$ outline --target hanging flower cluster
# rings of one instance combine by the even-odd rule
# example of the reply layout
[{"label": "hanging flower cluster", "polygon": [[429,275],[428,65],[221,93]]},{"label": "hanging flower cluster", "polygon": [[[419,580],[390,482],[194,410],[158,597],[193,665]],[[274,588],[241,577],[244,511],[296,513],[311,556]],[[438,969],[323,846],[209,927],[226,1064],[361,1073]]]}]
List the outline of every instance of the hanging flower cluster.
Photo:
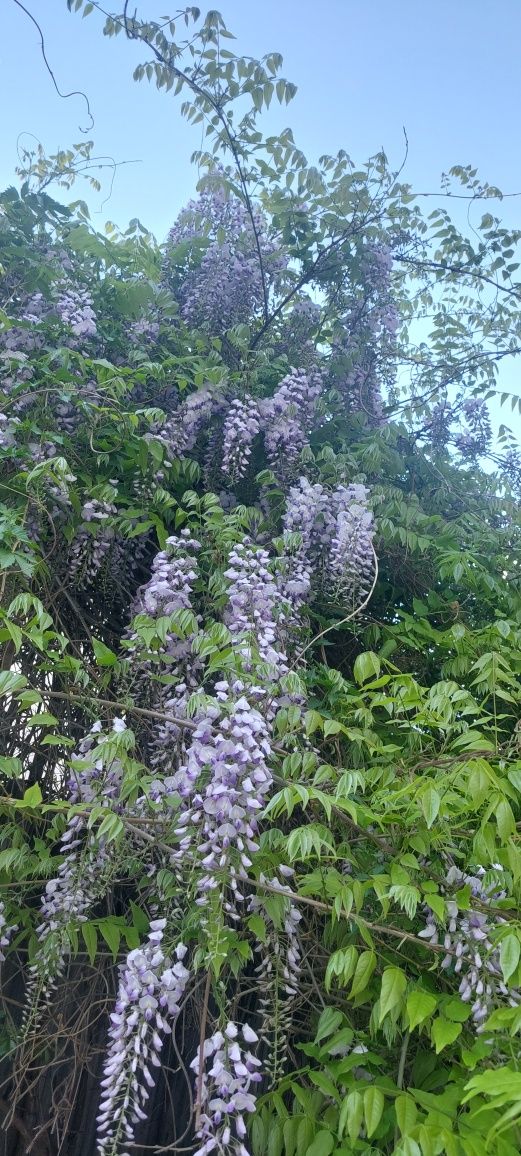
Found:
[{"label": "hanging flower cluster", "polygon": [[145,1107],[155,1083],[153,1069],[158,1070],[164,1035],[171,1032],[179,1013],[190,972],[182,963],[188,949],[180,943],[175,952],[175,963],[165,958],[161,945],[167,920],[162,918],[151,921],[146,943],[130,952],[121,967],[117,999],[109,1031],[109,1047],[103,1070],[101,1103],[97,1119],[98,1129],[98,1153],[102,1156],[121,1151],[121,1146],[132,1145],[137,1124],[146,1118]]},{"label": "hanging flower cluster", "polygon": [[220,1153],[229,1152],[237,1156],[249,1156],[243,1142],[248,1130],[243,1116],[255,1111],[256,1097],[252,1087],[261,1081],[260,1063],[247,1047],[258,1042],[258,1036],[246,1022],[241,1027],[230,1021],[222,1031],[217,1031],[203,1043],[202,1056],[200,1049],[190,1065],[196,1077],[199,1088],[199,1115],[197,1137],[201,1143],[194,1156],[205,1156],[217,1149]]},{"label": "hanging flower cluster", "polygon": [[274,356],[284,356],[290,365],[310,369],[318,366],[319,359],[314,338],[319,325],[322,311],[320,306],[309,297],[304,295],[296,295],[292,300],[287,312],[283,317],[276,339],[273,342],[270,335],[267,339],[272,345]]},{"label": "hanging flower cluster", "polygon": [[420,937],[436,944],[442,943],[447,952],[440,966],[449,973],[454,973],[459,979],[459,995],[463,1001],[471,1004],[472,1019],[478,1034],[484,1030],[485,1022],[492,1011],[504,999],[513,1007],[521,1004],[521,993],[507,987],[502,978],[499,949],[492,943],[491,934],[495,926],[504,922],[500,917],[493,920],[486,912],[472,905],[469,910],[460,910],[456,901],[450,895],[465,886],[469,886],[473,899],[485,907],[504,896],[495,885],[485,886],[484,881],[485,872],[483,868],[475,875],[465,874],[455,867],[450,867],[447,873],[446,900],[448,923],[445,930],[441,929],[433,910],[426,906],[427,922],[425,928],[419,932]]},{"label": "hanging flower cluster", "polygon": [[225,400],[221,394],[209,387],[203,387],[188,396],[169,419],[155,431],[147,436],[148,440],[158,441],[165,449],[165,466],[171,465],[173,459],[184,456],[194,450],[201,431],[207,432],[212,419],[224,411]]},{"label": "hanging flower cluster", "polygon": [[[34,327],[46,322],[58,320],[69,332],[68,342],[72,347],[81,346],[82,342],[97,335],[97,320],[91,293],[85,288],[80,287],[69,278],[58,278],[53,285],[49,299],[40,292],[34,294],[24,302],[20,310],[20,319]],[[33,335],[34,349],[41,339],[39,335]],[[23,343],[14,347],[8,339],[7,348],[23,348]]]},{"label": "hanging flower cluster", "polygon": [[183,210],[168,237],[164,277],[180,299],[183,318],[189,325],[206,331],[211,335],[223,334],[234,325],[251,322],[263,307],[264,297],[275,280],[286,268],[287,259],[277,242],[268,237],[266,223],[259,211],[254,210],[253,221],[245,205],[220,184],[204,192]]},{"label": "hanging flower cluster", "polygon": [[[63,972],[70,950],[70,942],[67,931],[68,925],[76,926],[85,921],[96,900],[105,893],[107,886],[107,875],[112,863],[113,849],[105,840],[87,832],[88,812],[71,815],[61,841],[63,859],[56,876],[46,884],[40,910],[40,920],[35,930],[40,944],[30,967],[29,1009],[37,1004],[42,996],[47,998],[53,990],[57,979]],[[110,750],[110,735],[104,736],[99,721],[80,745],[77,754],[72,756],[72,772],[67,786],[70,805],[102,802],[106,807],[112,803],[117,809],[122,777],[122,764],[112,753],[106,754],[103,749],[104,745]],[[118,735],[127,729],[122,719],[114,719],[112,735]]]},{"label": "hanging flower cluster", "polygon": [[[367,505],[368,493],[365,486],[357,484],[339,486],[330,492],[318,483],[313,485],[304,476],[289,490],[283,524],[285,547],[281,560],[279,575],[280,588],[297,612],[308,597],[313,583],[327,596],[332,596],[345,602],[357,600],[367,594],[374,574],[374,524],[372,515]],[[296,545],[294,539],[295,533],[299,535]]]},{"label": "hanging flower cluster", "polygon": [[228,581],[228,605],[225,615],[225,620],[245,671],[251,671],[256,660],[267,665],[263,678],[268,682],[277,682],[287,670],[287,663],[282,644],[282,637],[284,626],[285,607],[269,566],[269,555],[263,548],[254,546],[246,539],[234,547],[230,553],[224,576]]},{"label": "hanging flower cluster", "polygon": [[81,512],[81,519],[84,525],[77,533],[71,545],[69,556],[69,576],[77,585],[90,586],[95,579],[106,557],[114,543],[115,531],[110,521],[111,517],[117,513],[117,508],[113,502],[99,500],[92,498],[83,504]]},{"label": "hanging flower cluster", "polygon": [[[133,617],[144,614],[155,620],[188,611],[191,615],[194,586],[198,578],[197,556],[201,544],[185,529],[178,534],[168,537],[164,550],[155,555],[149,580],[138,592],[133,605]],[[191,628],[181,636],[174,628],[166,631],[160,658],[174,685],[164,687],[158,683],[154,701],[161,712],[178,718],[186,716],[188,698],[199,684],[202,662],[191,648],[197,627],[196,618],[191,618]],[[184,732],[176,723],[161,719],[155,733],[151,763],[154,769],[170,774],[180,751]],[[150,680],[154,671],[151,656],[147,653],[145,657],[136,655],[134,663],[141,676]],[[130,638],[131,653],[137,647],[137,637],[135,633]],[[161,784],[156,784],[158,794],[164,793]]]},{"label": "hanging flower cluster", "polygon": [[2,900],[0,900],[0,963],[6,959],[2,949],[9,947],[12,937],[18,929],[18,925],[12,924],[8,924],[5,912],[5,906]]},{"label": "hanging flower cluster", "polygon": [[270,463],[284,472],[294,463],[308,440],[317,401],[322,391],[322,375],[314,369],[307,371],[301,369],[292,371],[283,379],[272,398],[263,400],[260,405],[266,451]]},{"label": "hanging flower cluster", "polygon": [[235,398],[230,404],[223,427],[223,442],[222,471],[233,482],[243,477],[248,468],[252,450],[252,445],[260,429],[260,416],[257,402],[247,394],[244,399]]},{"label": "hanging flower cluster", "polygon": [[362,412],[370,424],[380,425],[382,421],[382,385],[390,386],[398,315],[392,299],[390,276],[392,268],[392,253],[386,244],[365,245],[359,256],[357,274],[353,279],[346,297],[346,305],[341,332],[333,343],[330,367],[330,384],[342,396],[348,412]]},{"label": "hanging flower cluster", "polygon": [[[266,911],[261,895],[255,894],[249,900],[249,911],[260,914],[266,924],[266,935],[264,941],[257,944],[257,951],[260,961],[255,970],[260,991],[259,1010],[263,1022],[258,1035],[266,1047],[265,1074],[273,1083],[282,1076],[290,1031],[295,998],[298,994],[302,952],[299,936],[299,926],[302,916],[289,897],[286,901],[281,932]],[[268,885],[270,892],[290,893],[290,888],[276,877],[266,879],[261,872],[259,883]],[[293,869],[283,865],[278,869],[286,878],[293,875]]]},{"label": "hanging flower cluster", "polygon": [[230,897],[225,899],[223,906],[230,918],[237,920],[236,903],[244,898],[239,889],[239,880],[247,878],[247,870],[251,865],[251,854],[258,849],[256,841],[259,814],[272,783],[272,776],[268,766],[271,749],[268,726],[260,711],[250,704],[244,695],[235,700],[227,683],[222,681],[215,686],[219,697],[218,716],[212,711],[211,728],[200,728],[194,733],[188,756],[186,768],[182,768],[179,777],[185,774],[184,793],[189,793],[195,773],[200,768],[207,773],[207,782],[192,794],[188,807],[179,814],[175,833],[180,843],[174,857],[181,862],[189,856],[200,864],[201,872],[197,880],[198,906],[205,906],[210,892],[230,890]]},{"label": "hanging flower cluster", "polygon": [[80,289],[71,285],[65,285],[58,295],[56,301],[56,311],[62,323],[69,328],[74,336],[82,339],[97,336],[97,321],[93,306],[92,295],[85,289]]},{"label": "hanging flower cluster", "polygon": [[490,444],[492,433],[489,412],[486,402],[479,398],[469,398],[463,401],[461,408],[467,427],[455,436],[454,443],[463,458],[472,461],[478,456],[486,452]]}]

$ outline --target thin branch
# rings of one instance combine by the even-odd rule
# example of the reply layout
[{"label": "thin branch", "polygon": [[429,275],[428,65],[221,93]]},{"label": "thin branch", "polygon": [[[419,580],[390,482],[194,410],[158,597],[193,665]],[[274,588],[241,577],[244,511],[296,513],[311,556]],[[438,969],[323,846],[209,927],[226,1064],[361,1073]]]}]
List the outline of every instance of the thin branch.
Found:
[{"label": "thin branch", "polygon": [[44,690],[42,694],[48,697],[72,702],[84,706],[86,702],[92,702],[114,710],[119,710],[125,713],[135,714],[152,719],[166,721],[189,730],[195,730],[197,725],[194,721],[124,703],[86,694],[81,696],[63,692]]},{"label": "thin branch", "polygon": [[202,1095],[204,1071],[204,1045],[206,1034],[206,1029],[208,1014],[208,1008],[211,984],[211,972],[209,968],[207,973],[201,1015],[199,1045],[199,1060],[195,1108],[195,1131],[197,1135],[200,1128],[200,1124],[202,1105]]},{"label": "thin branch", "polygon": [[20,0],[13,0],[14,4],[23,11],[36,28],[40,37],[40,42],[41,54],[48,72],[58,96],[62,99],[67,99],[77,95],[84,99],[91,124],[84,129],[79,126],[79,131],[85,134],[93,128],[94,124],[94,119],[91,110],[89,100],[85,92],[81,90],[76,90],[66,93],[61,91],[59,87],[54,73],[47,58],[44,37],[40,25],[34,16],[24,5]]},{"label": "thin branch", "polygon": [[497,290],[509,295],[521,296],[521,285],[513,287],[509,287],[501,284],[485,274],[478,269],[472,269],[472,267],[463,265],[454,265],[444,262],[440,262],[421,260],[406,256],[395,255],[396,261],[424,269],[438,270],[448,273],[454,273],[465,276],[472,276],[485,283],[489,284]]},{"label": "thin branch", "polygon": [[246,178],[239,155],[236,139],[232,132],[219,102],[206,90],[185,72],[175,66],[146,36],[136,32],[131,28],[126,14],[128,6],[128,0],[126,1],[123,16],[123,26],[128,39],[136,40],[145,44],[154,54],[159,63],[169,70],[178,80],[185,82],[196,96],[207,102],[219,119],[236,165],[243,194],[254,237],[260,269],[263,295],[263,308],[265,323],[269,317],[269,305],[265,271],[260,242],[253,206],[249,192]]},{"label": "thin branch", "polygon": [[334,622],[312,638],[302,650],[298,654],[291,668],[292,671],[308,649],[332,630],[340,628],[341,626],[355,618],[359,613],[367,607],[373,595],[376,585],[378,577],[378,559],[373,546],[373,553],[375,569],[373,581],[369,592],[363,602],[352,612],[340,620]]}]

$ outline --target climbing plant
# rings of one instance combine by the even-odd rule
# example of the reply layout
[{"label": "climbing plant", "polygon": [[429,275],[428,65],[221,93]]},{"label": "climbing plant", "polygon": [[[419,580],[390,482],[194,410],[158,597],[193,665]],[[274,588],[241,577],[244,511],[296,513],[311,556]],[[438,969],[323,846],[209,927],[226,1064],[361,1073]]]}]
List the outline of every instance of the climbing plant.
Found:
[{"label": "climbing plant", "polygon": [[[470,168],[454,168],[426,206],[381,153],[357,169],[344,151],[310,164],[287,129],[275,137],[262,134],[263,109],[296,96],[276,52],[260,61],[237,54],[220,14],[190,8],[161,25],[124,12],[106,17],[104,32],[141,42],[145,58],[134,74],[182,97],[181,114],[205,129],[207,148],[194,154],[200,182],[162,245],[135,219],[126,233],[93,230],[84,201],[59,204],[49,191],[89,173],[90,144],[48,157],[40,149],[21,160],[21,185],[0,195],[0,458],[2,703],[0,900],[3,1084],[7,1151],[114,1155],[149,1150],[268,1156],[346,1156],[357,1152],[409,1156],[512,1156],[519,1151],[521,1105],[520,704],[519,461],[514,435],[504,425],[492,439],[488,402],[517,405],[497,382],[500,363],[517,355],[521,338],[518,235],[487,210],[472,231],[461,230],[446,208],[452,194],[497,206],[502,194]],[[69,9],[99,17],[100,5],[69,0]]]}]

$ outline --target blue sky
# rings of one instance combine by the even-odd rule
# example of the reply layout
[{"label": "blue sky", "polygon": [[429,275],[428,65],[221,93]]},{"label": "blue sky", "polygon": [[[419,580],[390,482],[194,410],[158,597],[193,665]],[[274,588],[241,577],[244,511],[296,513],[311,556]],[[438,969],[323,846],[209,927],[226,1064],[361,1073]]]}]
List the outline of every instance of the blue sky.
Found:
[{"label": "blue sky", "polygon": [[[402,162],[404,125],[409,139],[409,160],[404,176],[418,190],[438,190],[440,173],[456,163],[476,165],[486,179],[508,192],[521,191],[521,151],[519,147],[521,20],[521,0],[426,0],[253,0],[216,0],[229,28],[236,33],[238,50],[257,56],[274,49],[284,54],[284,74],[300,88],[294,103],[269,118],[274,127],[290,122],[300,145],[310,158],[343,146],[358,164],[383,145],[393,165]],[[174,96],[132,81],[132,71],[143,52],[120,38],[108,40],[101,36],[101,19],[95,12],[85,20],[68,12],[65,0],[25,0],[42,24],[49,58],[62,89],[83,88],[91,101],[95,122],[92,132],[98,152],[124,161],[139,160],[118,170],[112,198],[100,211],[102,197],[88,196],[97,225],[109,217],[122,226],[136,214],[161,238],[193,188],[196,178],[188,163],[191,150],[199,146],[199,133],[182,122]],[[2,0],[0,22],[0,87],[3,128],[0,179],[4,185],[13,179],[18,133],[33,133],[49,152],[82,138],[77,126],[88,123],[81,99],[59,100],[40,57],[37,31],[11,0]],[[165,15],[168,0],[140,0],[139,9],[144,18]],[[502,215],[512,224],[519,219],[518,201],[503,202]]]},{"label": "blue sky", "polygon": [[[521,193],[521,156],[519,126],[521,103],[521,0],[351,0],[215,0],[227,24],[237,37],[236,51],[257,56],[274,49],[284,56],[284,74],[298,85],[297,97],[286,109],[269,112],[269,131],[291,124],[297,143],[311,159],[343,147],[357,164],[383,146],[394,168],[403,160],[405,126],[409,143],[409,158],[403,177],[418,191],[439,191],[441,173],[452,165],[472,163],[484,178],[509,193]],[[190,152],[201,144],[200,132],[183,123],[175,97],[131,80],[134,66],[144,57],[141,49],[120,37],[109,40],[101,35],[101,18],[95,11],[86,20],[68,12],[65,0],[24,0],[43,26],[48,56],[61,90],[85,89],[93,109],[96,152],[130,163],[118,169],[109,202],[101,204],[108,191],[108,177],[100,196],[79,185],[72,194],[89,200],[93,223],[100,229],[108,218],[123,228],[136,215],[162,240],[182,205],[194,191],[197,175],[189,162]],[[41,59],[37,31],[11,0],[0,0],[0,90],[3,136],[0,152],[0,186],[13,182],[18,134],[35,134],[48,153],[84,138],[78,128],[88,123],[82,99],[59,100]],[[493,207],[509,226],[521,225],[521,198],[515,197]],[[165,0],[142,0],[137,6],[142,17],[158,18],[176,9]],[[515,364],[502,370],[502,388],[521,393]],[[498,419],[514,424],[506,410]]]}]

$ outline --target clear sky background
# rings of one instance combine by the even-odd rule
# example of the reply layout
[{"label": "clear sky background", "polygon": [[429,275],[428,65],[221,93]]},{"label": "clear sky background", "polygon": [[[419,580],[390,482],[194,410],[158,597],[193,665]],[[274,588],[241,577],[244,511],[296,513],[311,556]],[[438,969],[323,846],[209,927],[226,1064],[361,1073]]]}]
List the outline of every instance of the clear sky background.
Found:
[{"label": "clear sky background", "polygon": [[[237,38],[237,50],[257,57],[273,49],[284,54],[284,74],[298,85],[298,95],[289,107],[271,114],[269,127],[291,123],[298,143],[310,159],[343,146],[357,164],[383,146],[393,166],[403,161],[403,125],[409,138],[409,159],[404,177],[418,190],[438,190],[441,172],[454,164],[472,163],[486,179],[508,192],[521,192],[521,0],[320,0],[218,0],[214,3]],[[133,67],[144,56],[141,49],[120,37],[108,40],[101,35],[101,17],[94,12],[84,20],[68,11],[64,0],[24,0],[43,28],[48,56],[62,91],[81,87],[89,96],[95,121],[93,132],[97,152],[125,161],[136,159],[140,162],[119,169],[110,201],[99,211],[103,197],[88,196],[97,225],[109,217],[121,226],[137,215],[161,238],[195,185],[196,175],[189,165],[190,152],[200,144],[200,133],[182,122],[176,97],[132,80]],[[37,31],[11,0],[0,0],[0,91],[2,112],[0,178],[3,185],[13,180],[18,133],[33,133],[49,152],[83,138],[78,127],[88,124],[84,106],[78,96],[63,102],[57,96],[41,59]],[[143,18],[168,14],[169,0],[142,0],[137,6]],[[502,214],[512,224],[521,219],[521,199],[502,204]]]},{"label": "clear sky background", "polygon": [[[404,126],[409,140],[408,162],[403,177],[418,191],[438,191],[441,173],[454,164],[473,163],[482,177],[508,193],[521,193],[521,0],[215,0],[215,5],[237,38],[236,51],[258,57],[273,49],[284,55],[284,75],[298,85],[297,98],[287,107],[269,113],[269,131],[291,124],[297,142],[310,160],[343,147],[357,164],[383,146],[394,168],[404,160]],[[131,76],[144,51],[122,37],[103,38],[101,17],[95,12],[86,19],[68,12],[65,0],[24,0],[43,28],[48,57],[62,91],[79,88],[87,92],[96,124],[86,138],[93,137],[97,153],[134,163],[118,168],[109,202],[107,177],[101,196],[80,185],[63,199],[81,196],[88,200],[94,225],[101,228],[108,218],[123,228],[136,215],[162,240],[180,208],[193,193],[198,174],[189,165],[190,152],[201,144],[201,134],[181,121],[178,100],[145,82],[136,85]],[[59,100],[41,58],[37,31],[12,0],[0,0],[0,88],[1,110],[0,185],[13,184],[18,134],[33,133],[49,153],[86,137],[78,130],[89,122],[82,99]],[[166,0],[135,0],[141,17],[159,18],[176,10]],[[491,207],[511,226],[521,226],[521,196]],[[502,374],[502,387],[521,394],[515,365]]]}]

